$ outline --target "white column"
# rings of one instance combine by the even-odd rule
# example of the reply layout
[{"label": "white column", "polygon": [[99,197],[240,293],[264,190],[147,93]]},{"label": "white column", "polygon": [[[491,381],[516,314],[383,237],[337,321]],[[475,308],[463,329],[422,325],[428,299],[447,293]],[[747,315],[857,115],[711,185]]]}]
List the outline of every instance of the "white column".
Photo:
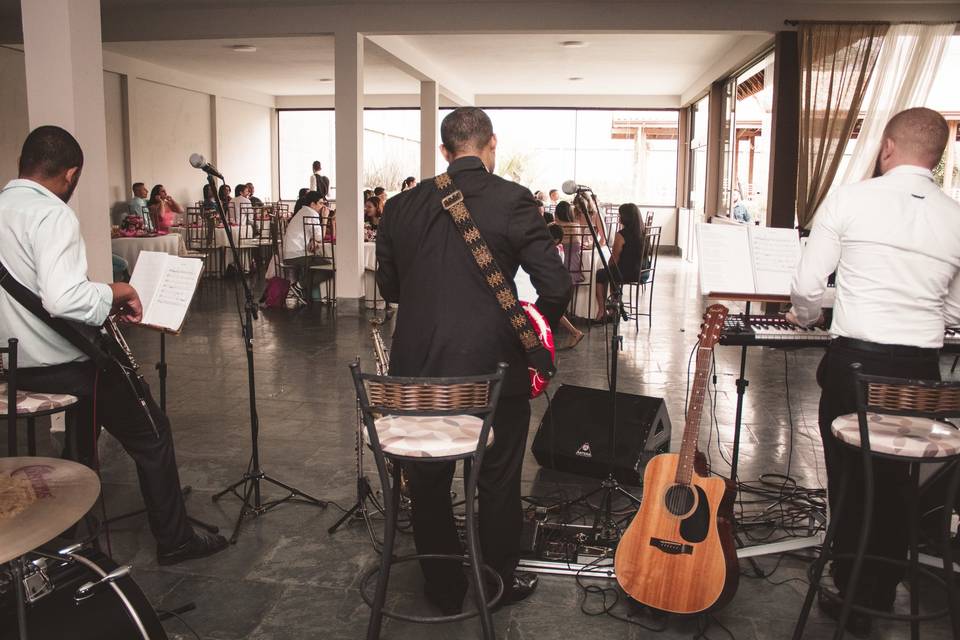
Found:
[{"label": "white column", "polygon": [[78,140],[84,152],[84,165],[79,185],[70,203],[78,215],[82,235],[86,245],[90,278],[101,281],[112,281],[111,249],[102,50],[99,0],[21,0],[29,123],[31,129],[44,125],[57,125],[71,132]]},{"label": "white column", "polygon": [[421,150],[420,154],[421,164],[421,181],[437,175],[438,131],[439,95],[437,81],[421,81],[420,108]]},{"label": "white column", "polygon": [[216,95],[210,95],[210,111],[211,133],[211,157],[207,161],[217,167],[220,162],[220,140],[218,118],[220,110],[222,109],[222,101],[220,97]]},{"label": "white column", "polygon": [[336,185],[330,185],[336,187],[336,218],[337,222],[336,283],[338,298],[358,299],[364,296],[363,277],[363,242],[361,201],[363,182],[363,35],[353,30],[335,31],[335,59]]},{"label": "white column", "polygon": [[278,110],[274,108],[270,110],[270,136],[271,172],[271,199],[278,202],[282,199],[281,198],[279,183],[279,142],[278,119]]}]

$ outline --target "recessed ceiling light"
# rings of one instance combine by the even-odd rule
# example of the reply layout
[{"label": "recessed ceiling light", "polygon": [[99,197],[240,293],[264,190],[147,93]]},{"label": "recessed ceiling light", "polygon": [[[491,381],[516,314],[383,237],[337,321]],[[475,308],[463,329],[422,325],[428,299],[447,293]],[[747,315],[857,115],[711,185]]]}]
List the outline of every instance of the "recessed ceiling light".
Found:
[{"label": "recessed ceiling light", "polygon": [[564,41],[560,43],[562,47],[569,48],[583,48],[587,46],[587,44],[585,41],[577,40],[567,40],[569,41]]},{"label": "recessed ceiling light", "polygon": [[585,78],[578,76],[572,76],[567,79],[570,81],[581,81]]},{"label": "recessed ceiling light", "polygon": [[316,81],[322,83],[328,83],[333,82],[333,78],[327,77],[323,77],[321,78],[317,78]]},{"label": "recessed ceiling light", "polygon": [[257,47],[252,45],[244,44],[236,44],[229,47],[235,52],[257,52]]}]

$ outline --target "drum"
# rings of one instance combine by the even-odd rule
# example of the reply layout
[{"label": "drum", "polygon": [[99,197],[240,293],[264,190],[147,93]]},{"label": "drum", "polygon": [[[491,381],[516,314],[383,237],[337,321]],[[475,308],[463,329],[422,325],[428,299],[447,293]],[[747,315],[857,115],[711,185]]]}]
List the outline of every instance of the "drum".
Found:
[{"label": "drum", "polygon": [[[155,611],[144,594],[129,575],[117,579],[113,584],[101,584],[84,597],[81,588],[90,583],[97,583],[103,576],[117,569],[118,565],[100,551],[92,548],[83,548],[74,552],[75,558],[70,562],[39,552],[31,552],[25,555],[28,599],[27,612],[27,627],[30,640],[59,640],[67,637],[73,640],[138,640],[145,636],[151,640],[166,640],[167,636]],[[14,595],[9,580],[0,580],[0,640],[14,640],[19,637]]]}]

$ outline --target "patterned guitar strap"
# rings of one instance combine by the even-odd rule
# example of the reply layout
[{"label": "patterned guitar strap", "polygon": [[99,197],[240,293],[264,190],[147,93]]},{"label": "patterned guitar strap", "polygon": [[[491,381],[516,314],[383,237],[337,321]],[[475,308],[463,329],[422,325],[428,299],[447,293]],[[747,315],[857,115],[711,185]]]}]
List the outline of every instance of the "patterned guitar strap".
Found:
[{"label": "patterned guitar strap", "polygon": [[443,208],[450,215],[463,238],[485,280],[523,346],[528,365],[534,368],[548,380],[556,374],[556,368],[549,353],[543,346],[528,316],[521,306],[488,246],[482,237],[465,203],[462,192],[458,189],[448,173],[441,173],[434,178],[434,183],[441,195]]}]

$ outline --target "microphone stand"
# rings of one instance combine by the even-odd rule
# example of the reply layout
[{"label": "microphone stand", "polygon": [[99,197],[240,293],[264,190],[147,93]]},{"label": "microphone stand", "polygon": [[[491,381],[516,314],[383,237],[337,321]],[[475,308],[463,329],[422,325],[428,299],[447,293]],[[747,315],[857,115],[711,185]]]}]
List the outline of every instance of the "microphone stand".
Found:
[{"label": "microphone stand", "polygon": [[[583,502],[589,504],[589,498],[599,493],[602,495],[600,506],[596,511],[593,527],[593,534],[598,542],[615,543],[620,538],[618,524],[613,516],[613,500],[618,495],[626,497],[635,506],[640,504],[640,499],[624,489],[615,476],[616,426],[616,408],[618,377],[618,358],[622,345],[622,337],[620,333],[620,321],[629,319],[623,305],[621,283],[614,277],[606,257],[600,247],[598,233],[593,223],[589,206],[585,206],[586,221],[602,265],[608,275],[609,289],[605,307],[609,316],[613,319],[610,346],[609,392],[610,396],[610,420],[608,431],[609,454],[608,459],[608,474],[599,487],[589,492],[573,502]],[[590,194],[596,211],[600,210],[595,194],[591,190]],[[579,188],[575,198],[585,198]]]},{"label": "microphone stand", "polygon": [[[238,268],[237,277],[242,285],[245,299],[245,308],[242,329],[247,364],[251,435],[251,457],[246,471],[241,478],[212,497],[214,503],[229,492],[242,501],[234,529],[229,541],[233,544],[237,541],[244,518],[256,518],[279,505],[289,501],[298,501],[324,508],[329,504],[266,474],[260,466],[259,445],[259,421],[256,402],[253,340],[254,320],[258,315],[258,309],[246,275]],[[239,268],[241,261],[226,212],[220,198],[215,179],[208,171],[207,178],[215,200],[217,213],[223,225],[234,262]],[[261,482],[267,482],[285,490],[287,495],[278,499],[262,501]],[[242,487],[242,492],[237,490]]]}]

